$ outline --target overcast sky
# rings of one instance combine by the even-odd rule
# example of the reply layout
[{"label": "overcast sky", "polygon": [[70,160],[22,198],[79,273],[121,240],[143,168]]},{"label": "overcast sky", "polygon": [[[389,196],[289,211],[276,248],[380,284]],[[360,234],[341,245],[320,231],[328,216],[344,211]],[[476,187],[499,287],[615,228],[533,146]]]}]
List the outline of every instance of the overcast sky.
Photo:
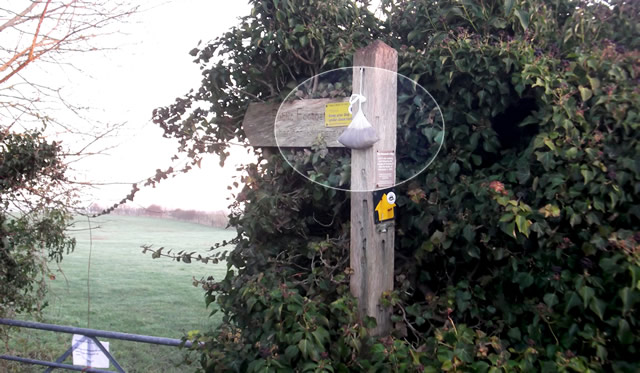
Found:
[{"label": "overcast sky", "polygon": [[[250,7],[245,0],[128,0],[141,5],[141,11],[117,27],[117,32],[107,37],[95,40],[95,45],[103,50],[89,53],[69,54],[66,61],[54,64],[36,63],[31,65],[22,73],[28,78],[51,87],[60,87],[62,96],[70,103],[91,108],[82,112],[89,120],[72,116],[67,109],[59,113],[58,118],[76,128],[86,130],[90,123],[100,122],[107,126],[119,123],[125,123],[113,137],[99,142],[90,152],[109,146],[116,146],[105,154],[91,156],[72,164],[72,175],[80,181],[94,182],[96,186],[85,203],[94,202],[105,208],[119,201],[129,194],[132,184],[156,175],[156,169],[181,168],[187,159],[176,162],[170,161],[177,149],[177,142],[163,138],[161,129],[151,122],[152,111],[156,108],[170,105],[175,99],[200,86],[201,72],[189,53],[201,40],[204,45],[239,23],[239,17],[250,14]],[[255,158],[242,147],[232,147],[224,169],[218,166],[219,159],[214,154],[202,160],[202,167],[161,182],[156,188],[142,187],[131,206],[140,207],[158,204],[168,208],[194,209],[208,211],[227,209],[232,191],[226,188],[237,180],[236,165],[252,162]],[[52,134],[76,150],[84,144],[68,137],[65,129]],[[373,1],[372,9],[376,8],[379,1]],[[24,0],[9,0],[18,4]]]},{"label": "overcast sky", "polygon": [[[174,141],[162,138],[162,131],[150,121],[153,108],[171,104],[175,98],[200,85],[200,70],[188,53],[201,39],[204,43],[222,34],[231,27],[238,24],[238,17],[248,14],[250,8],[244,1],[198,0],[152,1],[140,1],[143,10],[120,27],[120,34],[100,41],[106,45],[117,45],[117,49],[75,56],[72,64],[82,72],[63,68],[56,72],[56,78],[63,78],[63,94],[72,102],[93,107],[90,118],[111,123],[127,123],[113,141],[119,146],[109,151],[107,156],[101,155],[92,157],[73,166],[81,179],[109,183],[119,182],[130,183],[153,176],[158,168],[164,169],[172,165],[170,160],[177,147]],[[230,177],[236,173],[234,165],[252,159],[243,148],[236,148],[224,169],[219,169],[217,157],[211,156],[202,161],[202,168],[162,182],[155,189],[147,187],[139,191],[132,206],[147,206],[153,203],[170,208],[217,210],[226,208],[230,202],[225,199],[231,195],[227,188],[234,180]],[[112,185],[93,190],[95,201],[104,206],[118,201],[129,193],[131,185]]]}]

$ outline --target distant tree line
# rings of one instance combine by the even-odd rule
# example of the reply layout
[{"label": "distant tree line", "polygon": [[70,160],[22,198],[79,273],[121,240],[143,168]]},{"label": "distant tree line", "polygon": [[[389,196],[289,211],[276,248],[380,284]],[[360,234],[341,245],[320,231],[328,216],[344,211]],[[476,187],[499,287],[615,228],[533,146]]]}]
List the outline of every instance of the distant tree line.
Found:
[{"label": "distant tree line", "polygon": [[[121,205],[111,213],[122,216],[145,216],[178,220],[200,224],[215,227],[219,227],[223,228],[227,226],[228,222],[227,212],[221,211],[207,212],[190,209],[188,210],[178,209],[167,209],[156,204],[152,204],[147,207],[137,207],[126,205]],[[93,204],[88,209],[88,213],[97,214],[103,211],[104,207],[97,204]]]}]

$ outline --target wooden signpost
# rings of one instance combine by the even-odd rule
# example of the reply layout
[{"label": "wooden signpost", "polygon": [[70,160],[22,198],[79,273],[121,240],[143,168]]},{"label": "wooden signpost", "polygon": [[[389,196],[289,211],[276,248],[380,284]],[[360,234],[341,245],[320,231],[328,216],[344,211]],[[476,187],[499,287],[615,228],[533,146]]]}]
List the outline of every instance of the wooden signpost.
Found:
[{"label": "wooden signpost", "polygon": [[[370,45],[357,51],[354,57],[353,87],[363,87],[361,94],[368,99],[362,106],[365,116],[375,129],[380,140],[370,148],[351,151],[351,217],[350,266],[353,271],[350,284],[351,293],[358,299],[360,317],[370,316],[376,318],[377,326],[369,332],[373,335],[387,335],[391,329],[391,309],[380,304],[382,293],[393,290],[394,270],[394,242],[395,232],[393,220],[395,195],[390,191],[375,193],[371,191],[391,187],[395,184],[395,166],[397,103],[397,51],[380,41],[375,41]],[[344,147],[336,140],[345,127],[325,127],[326,104],[338,101],[325,99],[295,100],[283,105],[278,116],[278,140],[274,136],[274,124],[280,104],[251,103],[246,113],[243,124],[245,133],[253,147],[311,147],[319,134],[323,135],[329,147]]]},{"label": "wooden signpost", "polygon": [[[243,121],[243,128],[252,146],[257,147],[277,147],[278,143],[284,147],[311,147],[318,135],[323,135],[328,147],[333,148],[344,147],[337,140],[345,127],[325,127],[325,117],[326,105],[344,101],[339,99],[310,99],[308,100],[295,100],[284,104],[280,110],[280,104],[260,103],[251,103],[248,108]],[[274,125],[279,108],[278,125],[278,136],[277,143],[274,134]]]},{"label": "wooden signpost", "polygon": [[350,282],[351,292],[358,300],[360,314],[375,317],[377,322],[376,328],[370,331],[374,335],[386,335],[391,329],[391,308],[380,306],[380,298],[384,292],[393,290],[394,272],[394,244],[395,232],[393,221],[374,224],[374,211],[379,201],[373,201],[373,192],[363,192],[395,185],[395,162],[397,107],[397,51],[377,40],[366,48],[358,50],[354,57],[354,72],[353,87],[359,87],[361,76],[356,70],[357,66],[374,67],[378,69],[364,69],[363,80],[363,94],[367,99],[362,108],[366,117],[375,129],[380,140],[371,147],[363,150],[352,150],[351,167],[351,198],[350,266],[353,270]]}]

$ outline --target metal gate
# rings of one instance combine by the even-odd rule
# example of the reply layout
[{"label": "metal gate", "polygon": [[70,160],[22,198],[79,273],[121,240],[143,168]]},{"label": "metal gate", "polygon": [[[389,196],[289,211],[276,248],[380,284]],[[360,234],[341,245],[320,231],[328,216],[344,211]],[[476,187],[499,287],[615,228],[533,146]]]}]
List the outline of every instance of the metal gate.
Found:
[{"label": "metal gate", "polygon": [[113,371],[103,370],[88,367],[71,365],[63,363],[78,345],[88,339],[94,342],[98,347],[102,351],[117,370],[117,372],[124,373],[126,372],[118,363],[115,358],[111,355],[97,338],[99,337],[112,339],[123,340],[159,345],[191,347],[192,342],[178,339],[167,338],[108,331],[84,328],[73,327],[42,323],[0,318],[0,324],[6,325],[64,333],[82,335],[83,337],[74,344],[54,362],[40,360],[1,354],[0,359],[22,362],[22,363],[40,365],[49,367],[43,372],[47,373],[51,372],[55,369],[64,369],[76,371],[102,373],[113,373]]}]

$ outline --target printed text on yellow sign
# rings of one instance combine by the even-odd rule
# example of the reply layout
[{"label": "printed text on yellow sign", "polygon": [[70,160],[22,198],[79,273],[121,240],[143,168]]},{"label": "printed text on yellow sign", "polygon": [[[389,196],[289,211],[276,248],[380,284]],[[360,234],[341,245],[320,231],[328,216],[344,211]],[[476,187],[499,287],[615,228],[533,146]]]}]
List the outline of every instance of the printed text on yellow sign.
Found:
[{"label": "printed text on yellow sign", "polygon": [[352,116],[349,112],[349,102],[341,102],[337,103],[330,103],[326,104],[325,109],[325,127],[339,127],[348,126],[352,120]]}]

